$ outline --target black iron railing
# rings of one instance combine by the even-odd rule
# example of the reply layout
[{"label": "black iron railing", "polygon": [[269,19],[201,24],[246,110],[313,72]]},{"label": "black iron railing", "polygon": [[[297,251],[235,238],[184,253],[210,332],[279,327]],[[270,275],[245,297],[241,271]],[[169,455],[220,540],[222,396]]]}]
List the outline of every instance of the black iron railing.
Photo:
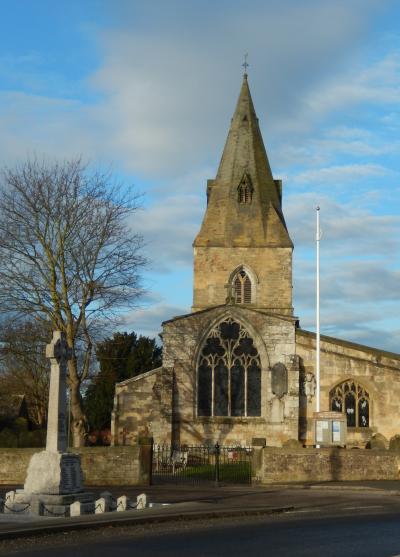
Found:
[{"label": "black iron railing", "polygon": [[155,445],[153,449],[153,464],[152,471],[153,483],[187,483],[198,484],[204,482],[219,484],[232,483],[239,483],[250,484],[252,473],[252,449],[247,447],[228,447],[217,444],[213,446],[201,445],[183,445],[179,446],[163,445]]}]

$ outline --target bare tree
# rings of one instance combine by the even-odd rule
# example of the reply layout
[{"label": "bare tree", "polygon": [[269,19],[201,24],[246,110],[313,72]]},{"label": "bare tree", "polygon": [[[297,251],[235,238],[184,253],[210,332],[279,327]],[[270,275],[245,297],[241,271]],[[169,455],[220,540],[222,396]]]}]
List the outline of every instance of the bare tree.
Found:
[{"label": "bare tree", "polygon": [[141,293],[140,282],[140,271],[145,262],[141,253],[142,239],[130,226],[129,219],[138,207],[137,198],[129,188],[123,188],[115,182],[110,174],[91,170],[78,159],[62,162],[39,161],[35,159],[3,171],[0,189],[0,311],[16,318],[34,318],[50,324],[52,328],[64,331],[74,356],[69,363],[69,378],[74,446],[82,445],[86,428],[86,419],[83,411],[80,388],[89,372],[93,346],[93,331],[118,313],[122,308],[132,307]]},{"label": "bare tree", "polygon": [[43,323],[39,324],[31,320],[18,323],[10,321],[0,326],[0,394],[25,394],[30,418],[35,425],[41,428],[45,427],[47,420],[49,380],[49,367],[45,357],[45,345],[51,334],[49,326],[43,328]]}]

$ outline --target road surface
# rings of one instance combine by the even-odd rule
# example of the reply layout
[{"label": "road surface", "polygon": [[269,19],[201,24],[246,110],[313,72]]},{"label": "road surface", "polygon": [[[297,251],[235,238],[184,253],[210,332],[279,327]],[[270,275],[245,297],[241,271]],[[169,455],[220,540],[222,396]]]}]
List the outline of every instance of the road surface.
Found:
[{"label": "road surface", "polygon": [[321,494],[317,500],[314,495],[311,505],[298,506],[294,511],[279,515],[200,520],[195,522],[178,521],[174,523],[104,528],[100,530],[62,533],[29,540],[10,541],[0,547],[0,555],[19,555],[23,557],[88,557],[126,557],[184,557],[288,556],[305,557],[389,557],[400,556],[400,496],[342,494],[334,497]]}]

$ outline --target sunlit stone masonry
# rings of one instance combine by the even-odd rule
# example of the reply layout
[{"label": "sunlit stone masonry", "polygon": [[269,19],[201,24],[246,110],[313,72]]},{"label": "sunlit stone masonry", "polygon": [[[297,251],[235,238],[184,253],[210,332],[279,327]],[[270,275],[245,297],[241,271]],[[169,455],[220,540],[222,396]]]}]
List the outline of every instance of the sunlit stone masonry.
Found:
[{"label": "sunlit stone masonry", "polygon": [[[313,416],[315,409],[315,335],[302,329],[292,307],[292,243],[285,221],[282,205],[282,181],[273,177],[250,93],[247,74],[245,74],[216,177],[206,183],[207,209],[199,232],[194,240],[194,281],[192,313],[163,322],[163,366],[116,385],[112,425],[114,445],[135,444],[139,436],[152,436],[156,443],[251,445],[255,439],[258,444],[280,447],[289,441],[308,446],[313,444]],[[400,431],[398,404],[400,397],[400,355],[330,337],[321,336],[321,410],[340,412],[347,422],[347,446],[365,447],[378,432],[383,444]]]}]

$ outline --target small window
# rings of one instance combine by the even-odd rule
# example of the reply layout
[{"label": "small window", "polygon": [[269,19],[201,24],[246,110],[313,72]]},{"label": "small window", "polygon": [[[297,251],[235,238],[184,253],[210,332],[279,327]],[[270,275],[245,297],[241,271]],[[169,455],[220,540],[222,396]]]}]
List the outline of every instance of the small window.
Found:
[{"label": "small window", "polygon": [[234,299],[237,304],[249,304],[252,302],[251,281],[249,277],[246,272],[242,268],[235,276],[233,280],[233,291]]},{"label": "small window", "polygon": [[241,204],[250,204],[252,200],[252,187],[250,178],[248,174],[245,174],[242,179],[238,187],[238,202]]},{"label": "small window", "polygon": [[330,391],[330,404],[331,410],[345,413],[348,427],[369,427],[369,413],[370,401],[368,392],[364,388],[363,386],[353,381],[345,381]]}]

